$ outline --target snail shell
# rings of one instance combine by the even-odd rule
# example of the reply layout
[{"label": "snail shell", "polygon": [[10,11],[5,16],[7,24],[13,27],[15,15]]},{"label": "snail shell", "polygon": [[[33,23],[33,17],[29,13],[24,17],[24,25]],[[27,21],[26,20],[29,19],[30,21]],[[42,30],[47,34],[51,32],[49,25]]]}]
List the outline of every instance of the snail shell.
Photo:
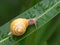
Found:
[{"label": "snail shell", "polygon": [[10,32],[14,35],[18,36],[23,35],[26,31],[27,26],[28,28],[28,20],[24,18],[22,19],[23,18],[19,18],[17,19],[16,19],[11,23],[10,28]]}]

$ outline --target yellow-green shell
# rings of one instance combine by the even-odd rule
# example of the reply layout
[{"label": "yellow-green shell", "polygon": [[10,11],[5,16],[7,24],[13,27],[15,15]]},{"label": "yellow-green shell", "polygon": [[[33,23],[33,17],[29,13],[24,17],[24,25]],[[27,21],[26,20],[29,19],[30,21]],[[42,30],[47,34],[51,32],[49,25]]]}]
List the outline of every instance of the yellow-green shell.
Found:
[{"label": "yellow-green shell", "polygon": [[24,18],[20,18],[16,19],[11,23],[10,28],[10,32],[12,32],[12,34],[18,36],[23,35],[26,31],[27,26],[28,28],[28,20]]}]

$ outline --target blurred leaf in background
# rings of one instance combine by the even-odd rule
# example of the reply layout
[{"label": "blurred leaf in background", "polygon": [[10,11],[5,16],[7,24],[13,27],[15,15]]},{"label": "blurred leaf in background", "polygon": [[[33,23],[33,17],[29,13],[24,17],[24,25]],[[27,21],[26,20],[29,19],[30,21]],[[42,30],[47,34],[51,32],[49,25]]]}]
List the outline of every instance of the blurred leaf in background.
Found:
[{"label": "blurred leaf in background", "polygon": [[18,15],[26,10],[34,5],[39,1],[37,0],[0,0],[0,25],[2,25],[9,21],[10,20]]}]

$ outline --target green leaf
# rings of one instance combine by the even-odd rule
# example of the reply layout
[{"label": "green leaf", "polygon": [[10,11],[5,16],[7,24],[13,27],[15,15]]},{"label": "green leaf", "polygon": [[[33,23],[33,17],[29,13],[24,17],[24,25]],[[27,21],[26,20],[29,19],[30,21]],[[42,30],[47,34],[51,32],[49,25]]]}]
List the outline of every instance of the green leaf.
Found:
[{"label": "green leaf", "polygon": [[60,25],[59,25],[56,30],[56,31],[48,41],[48,44],[51,45],[56,45],[60,44]]},{"label": "green leaf", "polygon": [[[27,42],[26,38],[28,38],[28,37],[30,38],[29,36],[31,36],[32,39],[31,40],[33,42],[33,45],[34,45],[34,43],[35,43],[35,45],[37,44],[37,43],[35,43],[35,42],[38,42],[35,40],[34,37],[36,37],[36,39],[40,40],[39,39],[44,39],[43,41],[43,44],[46,40],[45,40],[47,36],[46,35],[47,35],[45,31],[47,30],[44,30],[44,31],[40,30],[40,29],[43,25],[45,25],[46,23],[49,22],[50,20],[55,17],[58,13],[60,13],[60,8],[57,8],[60,7],[60,1],[58,0],[55,1],[53,0],[51,1],[51,0],[44,0],[36,4],[36,5],[29,9],[29,10],[26,11],[13,19],[15,19],[15,18],[20,18],[21,17],[21,18],[27,18],[28,20],[29,18],[34,18],[35,17],[37,18],[37,28],[35,27],[35,25],[32,25],[27,28],[27,32],[23,36],[17,37],[16,36],[8,36],[9,31],[10,30],[9,27],[10,27],[10,23],[11,21],[8,22],[8,23],[5,24],[6,24],[0,27],[0,32],[2,33],[0,34],[0,45],[15,45],[16,44],[16,45],[19,45],[20,42],[22,41],[23,42],[26,41],[25,43],[22,43],[21,45],[24,45],[24,44],[27,45],[27,43],[29,44],[32,45],[32,44],[29,43],[29,42]],[[41,37],[40,38],[36,37],[37,34],[39,34],[38,36],[40,35]],[[40,32],[41,31],[41,33],[40,34],[39,33],[37,33],[38,31]],[[46,34],[45,36],[42,35],[42,34]],[[43,38],[42,37],[45,37],[45,39]],[[33,39],[35,42],[33,42]],[[41,40],[40,43],[42,42]],[[35,33],[36,33],[36,36]],[[49,2],[47,3],[47,2]],[[47,31],[47,32],[49,32]],[[25,40],[23,41],[23,40]],[[31,41],[29,40],[29,41]],[[37,16],[37,17],[36,17]],[[37,31],[37,32],[36,31]],[[45,33],[44,32],[45,32]],[[49,33],[50,34],[50,33]],[[32,35],[32,36],[31,36]],[[46,37],[45,36],[46,36]],[[32,37],[33,37],[33,38]],[[27,42],[27,43],[26,43]],[[39,43],[39,42],[38,43]]]},{"label": "green leaf", "polygon": [[55,30],[56,30],[53,35],[49,38],[47,42],[48,42],[48,45],[58,45],[59,42],[60,44],[60,22],[59,24],[60,20],[60,13],[58,19],[59,17],[58,22],[59,20],[58,24],[59,23]]}]

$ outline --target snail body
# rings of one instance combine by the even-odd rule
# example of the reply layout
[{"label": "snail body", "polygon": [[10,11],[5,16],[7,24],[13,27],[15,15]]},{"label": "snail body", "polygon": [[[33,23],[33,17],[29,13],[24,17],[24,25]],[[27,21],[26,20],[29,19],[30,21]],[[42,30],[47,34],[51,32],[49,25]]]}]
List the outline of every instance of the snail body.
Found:
[{"label": "snail body", "polygon": [[37,21],[34,19],[27,19],[23,18],[20,18],[16,19],[11,23],[10,28],[10,32],[14,35],[19,36],[24,34],[25,33],[28,26],[29,25],[33,24]]}]

